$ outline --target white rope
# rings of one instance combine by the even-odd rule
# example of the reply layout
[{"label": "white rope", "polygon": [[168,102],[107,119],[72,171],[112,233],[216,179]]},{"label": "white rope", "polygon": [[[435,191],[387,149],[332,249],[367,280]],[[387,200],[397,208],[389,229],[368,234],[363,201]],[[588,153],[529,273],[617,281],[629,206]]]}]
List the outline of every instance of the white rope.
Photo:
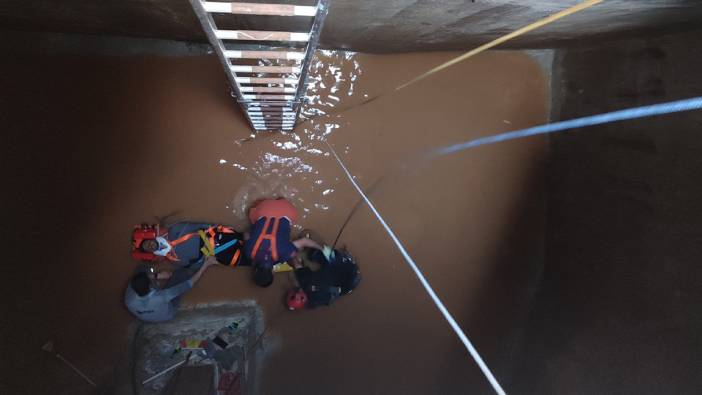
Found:
[{"label": "white rope", "polygon": [[463,344],[475,361],[497,394],[504,395],[505,392],[500,385],[471,342],[441,301],[400,241],[362,190],[355,181],[352,176],[335,151],[328,142],[325,142],[350,181],[390,236],[430,297]]}]

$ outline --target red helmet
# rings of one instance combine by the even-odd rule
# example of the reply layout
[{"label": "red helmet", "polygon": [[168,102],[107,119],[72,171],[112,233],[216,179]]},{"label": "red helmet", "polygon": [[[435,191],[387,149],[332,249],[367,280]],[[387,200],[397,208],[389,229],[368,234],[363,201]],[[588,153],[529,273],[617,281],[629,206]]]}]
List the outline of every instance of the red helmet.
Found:
[{"label": "red helmet", "polygon": [[303,309],[306,305],[308,300],[307,296],[304,291],[300,288],[295,288],[297,289],[290,290],[287,295],[286,302],[287,306],[289,310],[298,310]]},{"label": "red helmet", "polygon": [[140,249],[142,243],[146,240],[156,239],[158,235],[158,225],[153,225],[141,224],[143,225],[135,226],[132,237],[132,250],[131,254],[134,260],[139,260],[152,261],[156,259],[156,255],[149,252],[145,252]]}]

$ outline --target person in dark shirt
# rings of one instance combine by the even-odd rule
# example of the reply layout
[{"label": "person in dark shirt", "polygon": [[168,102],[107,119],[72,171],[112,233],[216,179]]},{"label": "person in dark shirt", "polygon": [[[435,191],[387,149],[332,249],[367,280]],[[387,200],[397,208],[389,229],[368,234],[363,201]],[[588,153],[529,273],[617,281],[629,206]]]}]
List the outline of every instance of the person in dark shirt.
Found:
[{"label": "person in dark shirt", "polygon": [[286,300],[289,310],[299,310],[305,307],[312,308],[323,305],[329,305],[338,297],[352,292],[359,285],[361,278],[360,271],[352,256],[346,251],[328,249],[327,255],[317,249],[310,254],[310,259],[317,262],[321,265],[319,270],[314,271],[297,261],[293,263],[295,270],[295,276],[299,286],[288,292]]}]

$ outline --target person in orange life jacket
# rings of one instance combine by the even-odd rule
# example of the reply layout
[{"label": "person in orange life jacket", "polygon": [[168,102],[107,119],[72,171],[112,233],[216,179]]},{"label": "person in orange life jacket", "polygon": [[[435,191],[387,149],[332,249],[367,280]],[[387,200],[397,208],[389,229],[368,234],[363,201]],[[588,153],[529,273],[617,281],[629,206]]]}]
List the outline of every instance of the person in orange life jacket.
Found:
[{"label": "person in orange life jacket", "polygon": [[133,248],[132,255],[135,260],[154,261],[167,259],[184,267],[188,267],[193,264],[202,262],[204,255],[202,251],[204,243],[198,231],[204,232],[206,238],[213,248],[218,262],[224,265],[233,266],[249,266],[251,262],[240,252],[243,248],[243,235],[232,228],[227,226],[202,223],[179,222],[164,229],[157,226],[142,225],[135,228],[133,235]]},{"label": "person in orange life jacket", "polygon": [[254,280],[257,285],[264,287],[270,286],[273,281],[273,274],[272,269],[275,264],[286,262],[290,262],[295,259],[299,250],[309,247],[320,250],[323,248],[319,244],[308,238],[302,238],[291,242],[291,227],[297,219],[297,212],[293,205],[283,198],[262,200],[255,204],[249,211],[249,218],[252,224],[250,235],[244,246],[244,253],[252,261],[254,268]]}]

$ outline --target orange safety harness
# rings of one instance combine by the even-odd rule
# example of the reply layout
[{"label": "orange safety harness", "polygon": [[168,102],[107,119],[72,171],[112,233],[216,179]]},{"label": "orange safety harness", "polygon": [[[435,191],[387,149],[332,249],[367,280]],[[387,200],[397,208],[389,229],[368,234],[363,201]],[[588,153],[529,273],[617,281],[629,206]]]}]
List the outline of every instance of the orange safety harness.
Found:
[{"label": "orange safety harness", "polygon": [[[233,228],[221,225],[216,226],[218,227],[211,227],[204,231],[209,235],[209,242],[211,247],[214,248],[215,244],[215,236],[217,233],[232,234],[236,233]],[[234,254],[229,264],[232,267],[236,266],[239,262],[240,255],[241,253],[240,249],[237,249]]]},{"label": "orange safety harness", "polygon": [[[148,253],[138,250],[143,240],[150,239],[154,239],[159,234],[158,227],[154,226],[141,225],[135,228],[132,255],[134,259],[151,261],[157,259],[156,255],[152,253]],[[218,233],[225,233],[230,234],[235,233],[233,228],[221,225],[208,227],[204,232],[208,235],[209,244],[214,248],[215,242],[215,235]],[[199,232],[192,232],[184,235],[172,241],[167,242],[172,247],[176,246],[198,236]],[[239,262],[240,254],[240,250],[237,250],[230,261],[229,266],[236,266]],[[172,248],[170,252],[164,257],[172,262],[180,261]]]},{"label": "orange safety harness", "polygon": [[[274,262],[278,262],[278,258],[277,243],[276,238],[280,220],[278,218],[266,217],[262,232],[259,235],[255,243],[251,253],[251,259],[255,259],[256,256],[261,245],[264,240],[269,240],[271,253]],[[268,232],[269,226],[272,221],[273,227],[271,232]]]}]

